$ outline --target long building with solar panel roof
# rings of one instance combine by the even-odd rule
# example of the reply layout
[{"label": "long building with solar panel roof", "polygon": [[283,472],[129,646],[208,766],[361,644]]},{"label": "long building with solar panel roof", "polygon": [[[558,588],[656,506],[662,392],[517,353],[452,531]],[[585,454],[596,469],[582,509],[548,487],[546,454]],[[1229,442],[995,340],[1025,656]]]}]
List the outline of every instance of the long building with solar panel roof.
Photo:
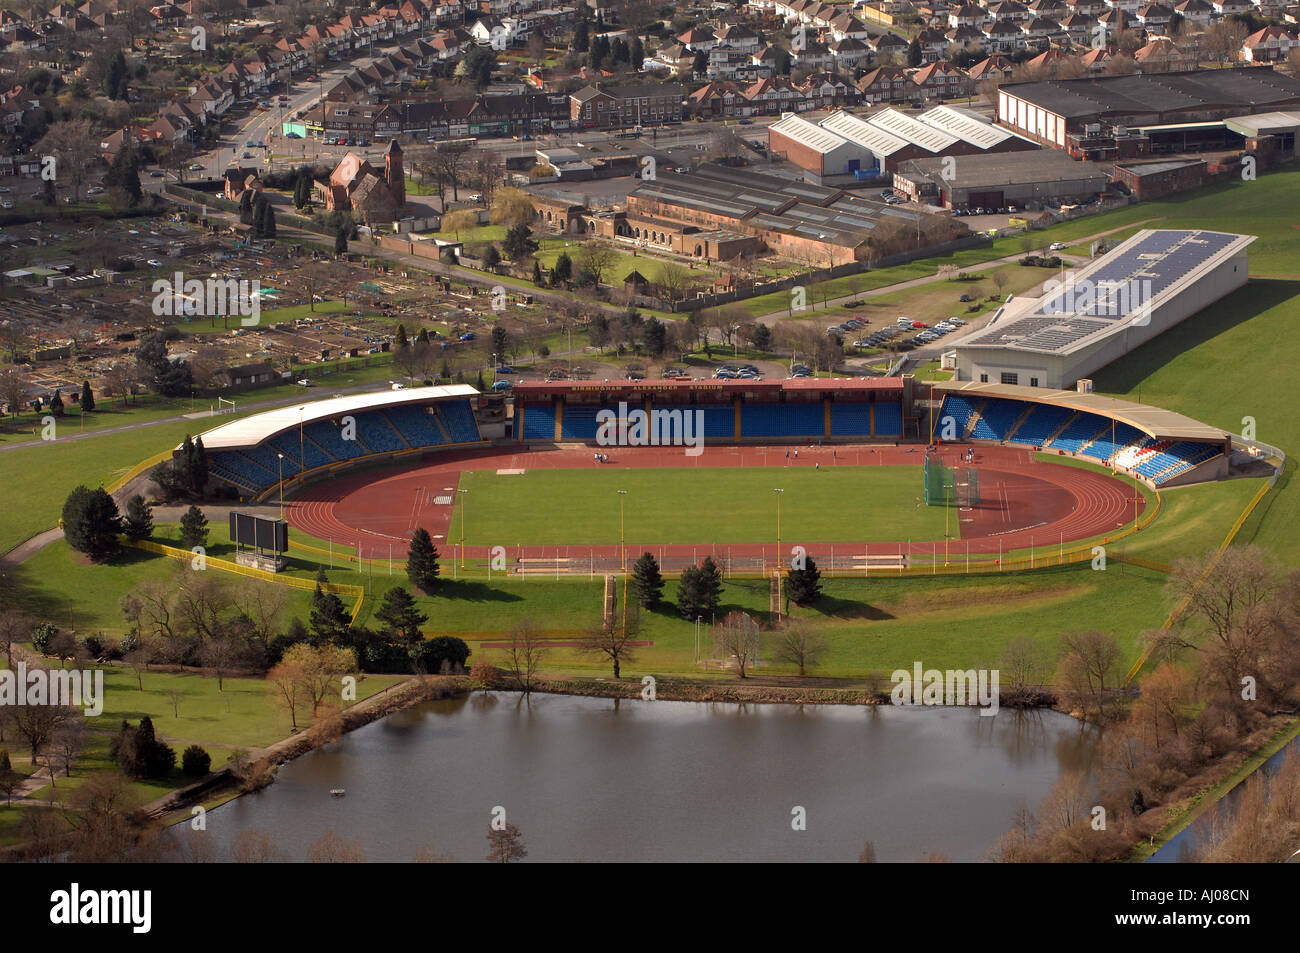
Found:
[{"label": "long building with solar panel roof", "polygon": [[1047,388],[1068,388],[1247,283],[1248,274],[1247,249],[1256,236],[1197,230],[1143,230],[1095,262],[1048,282],[1041,297],[1012,300],[984,328],[956,345],[956,380]]}]

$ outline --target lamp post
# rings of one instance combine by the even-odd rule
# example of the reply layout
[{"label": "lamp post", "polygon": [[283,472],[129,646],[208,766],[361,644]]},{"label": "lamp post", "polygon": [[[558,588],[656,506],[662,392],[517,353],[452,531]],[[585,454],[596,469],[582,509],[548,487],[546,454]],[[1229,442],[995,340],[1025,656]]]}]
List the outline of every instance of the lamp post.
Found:
[{"label": "lamp post", "polygon": [[773,488],[776,495],[777,536],[776,565],[778,572],[780,567],[781,555],[781,506],[780,508],[781,495],[785,490],[782,488]]},{"label": "lamp post", "polygon": [[621,569],[624,576],[622,616],[622,629],[623,637],[626,638],[627,632],[627,605],[628,575],[626,569],[624,525],[624,499],[627,494],[627,490],[618,490],[620,506],[620,555]]},{"label": "lamp post", "polygon": [[[467,508],[467,499],[462,499],[460,508],[461,524],[460,547],[460,567],[463,571],[464,565],[465,525],[465,512]],[[469,489],[458,488],[456,492],[467,496]]]},{"label": "lamp post", "polygon": [[282,522],[284,518],[283,476],[283,453],[277,453],[279,464],[279,485],[280,507],[280,518]]}]

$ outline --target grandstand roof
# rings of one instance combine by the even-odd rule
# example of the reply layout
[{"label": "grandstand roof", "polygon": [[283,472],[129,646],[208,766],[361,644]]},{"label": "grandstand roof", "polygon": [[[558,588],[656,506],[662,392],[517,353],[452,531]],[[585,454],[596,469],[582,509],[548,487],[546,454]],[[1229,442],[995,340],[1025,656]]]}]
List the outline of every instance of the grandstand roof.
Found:
[{"label": "grandstand roof", "polygon": [[932,388],[940,393],[959,392],[987,397],[1023,400],[1064,407],[1072,410],[1093,413],[1128,424],[1157,439],[1220,442],[1231,437],[1230,433],[1169,410],[1092,393],[990,383],[948,381],[935,383]]},{"label": "grandstand roof", "polygon": [[864,391],[901,392],[904,386],[902,378],[874,377],[870,378],[805,378],[754,380],[699,379],[663,379],[587,381],[519,381],[511,391],[517,400],[599,392],[616,399],[619,394],[673,393],[686,394],[693,392],[725,393],[729,396],[745,392],[771,396],[784,391],[804,393],[811,392],[859,392]]},{"label": "grandstand roof", "polygon": [[1090,347],[1144,319],[1149,323],[1156,310],[1212,268],[1240,253],[1256,240],[1255,236],[1199,230],[1143,230],[1078,272],[1066,272],[1060,293],[1050,293],[1039,299],[1021,299],[1010,316],[996,317],[987,326],[958,344],[956,348],[1000,348],[1038,354],[1068,355]]},{"label": "grandstand roof", "polygon": [[274,409],[224,424],[201,434],[205,450],[211,452],[216,450],[250,448],[280,433],[304,424],[335,418],[341,415],[410,404],[426,403],[442,399],[476,397],[480,393],[470,385],[441,386],[406,388],[401,390],[358,394],[304,402]]}]

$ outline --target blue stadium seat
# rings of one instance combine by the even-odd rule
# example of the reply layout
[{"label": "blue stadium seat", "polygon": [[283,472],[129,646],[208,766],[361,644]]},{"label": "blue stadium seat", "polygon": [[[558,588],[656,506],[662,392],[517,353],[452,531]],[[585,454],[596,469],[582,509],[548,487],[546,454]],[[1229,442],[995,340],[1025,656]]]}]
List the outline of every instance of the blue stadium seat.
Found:
[{"label": "blue stadium seat", "polygon": [[282,433],[266,442],[265,446],[284,454],[286,467],[291,460],[300,469],[300,456],[305,456],[305,469],[314,469],[337,461],[322,450],[314,443],[305,439],[305,429],[301,442],[297,430]]},{"label": "blue stadium seat", "polygon": [[865,402],[833,402],[831,406],[831,434],[837,436],[866,436],[871,434],[870,404]]},{"label": "blue stadium seat", "polygon": [[468,400],[456,400],[437,404],[437,409],[453,443],[466,443],[481,442],[483,438],[479,432],[472,408]]},{"label": "blue stadium seat", "polygon": [[447,443],[446,439],[430,411],[426,406],[402,406],[387,409],[386,414],[389,420],[412,447],[434,447]]},{"label": "blue stadium seat", "polygon": [[997,399],[989,399],[981,411],[980,416],[972,429],[970,436],[974,438],[999,441],[1004,440],[1014,423],[1025,410],[1025,403],[1020,401]]},{"label": "blue stadium seat", "polygon": [[1073,412],[1069,409],[1043,404],[1039,404],[1034,407],[1030,414],[1012,436],[1007,438],[1010,442],[1032,446],[1040,446],[1067,421]]},{"label": "blue stadium seat", "polygon": [[1070,452],[1078,452],[1082,444],[1094,436],[1102,429],[1105,419],[1097,415],[1088,413],[1081,413],[1078,418],[1068,425],[1050,444],[1051,449],[1061,449]]},{"label": "blue stadium seat", "polygon": [[555,421],[555,412],[552,404],[531,404],[524,407],[522,439],[531,440],[550,440],[554,439]]},{"label": "blue stadium seat", "polygon": [[823,405],[819,403],[742,404],[741,437],[753,437],[821,436],[824,431],[824,416]]},{"label": "blue stadium seat", "polygon": [[902,423],[901,404],[883,402],[874,404],[875,412],[875,434],[879,436],[902,436]]},{"label": "blue stadium seat", "polygon": [[938,432],[942,434],[945,430],[945,418],[951,417],[955,423],[954,429],[957,440],[963,438],[971,416],[974,412],[974,405],[965,397],[950,395],[945,397],[941,406],[937,423]]},{"label": "blue stadium seat", "polygon": [[1114,436],[1107,432],[1081,451],[1082,455],[1094,458],[1104,462],[1109,460],[1118,450],[1141,439],[1142,433],[1129,425],[1117,423],[1114,428]]},{"label": "blue stadium seat", "polygon": [[566,404],[563,411],[561,436],[566,439],[585,440],[594,440],[597,435],[596,415],[600,410],[606,409],[596,405],[576,405]]},{"label": "blue stadium seat", "polygon": [[374,453],[392,452],[406,449],[407,445],[385,416],[379,410],[357,414],[358,437]]},{"label": "blue stadium seat", "polygon": [[305,428],[305,435],[337,460],[346,460],[365,455],[370,452],[358,439],[346,440],[342,439],[340,426],[329,420],[313,422]]},{"label": "blue stadium seat", "polygon": [[682,410],[693,413],[698,411],[703,413],[703,436],[715,438],[735,438],[734,409],[730,404],[712,405],[684,405]]}]

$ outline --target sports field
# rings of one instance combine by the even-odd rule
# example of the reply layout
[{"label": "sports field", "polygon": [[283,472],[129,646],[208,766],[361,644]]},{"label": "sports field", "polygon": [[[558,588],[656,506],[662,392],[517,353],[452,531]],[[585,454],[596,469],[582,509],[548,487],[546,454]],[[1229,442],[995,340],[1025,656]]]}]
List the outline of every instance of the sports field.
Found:
[{"label": "sports field", "polygon": [[[465,507],[465,537],[470,542],[500,541],[506,545],[616,544],[620,537],[620,498],[624,503],[624,537],[639,544],[707,544],[719,540],[737,543],[771,543],[777,536],[777,499],[780,495],[781,539],[796,542],[942,540],[945,530],[944,509],[923,505],[922,468],[913,466],[761,468],[530,469],[519,475],[498,475],[496,471],[474,470],[462,474],[459,487],[470,492],[459,497],[449,528],[450,539],[460,538],[461,508]],[[956,520],[950,530],[957,538]]]}]

